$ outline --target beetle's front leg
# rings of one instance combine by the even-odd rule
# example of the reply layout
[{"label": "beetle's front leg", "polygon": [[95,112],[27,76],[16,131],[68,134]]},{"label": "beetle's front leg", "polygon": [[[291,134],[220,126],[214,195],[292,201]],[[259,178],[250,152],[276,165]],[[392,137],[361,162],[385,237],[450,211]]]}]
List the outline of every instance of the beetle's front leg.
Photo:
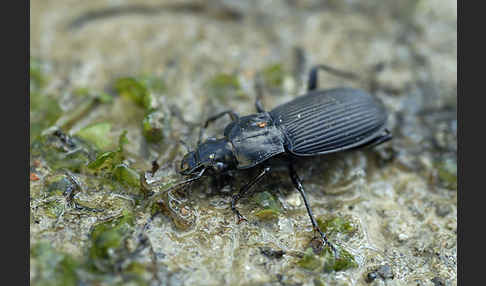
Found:
[{"label": "beetle's front leg", "polygon": [[289,173],[293,183],[301,195],[304,201],[304,203],[311,221],[313,228],[315,232],[319,233],[320,237],[322,240],[324,245],[328,245],[333,252],[335,257],[337,257],[337,251],[333,244],[332,243],[328,241],[326,234],[321,231],[316,221],[312,212],[305,193],[301,182],[291,162],[289,162]]},{"label": "beetle's front leg", "polygon": [[242,187],[238,193],[232,196],[231,206],[231,210],[237,215],[238,220],[238,224],[242,222],[243,221],[248,221],[245,217],[241,215],[239,211],[237,210],[236,205],[239,199],[240,199],[244,196],[247,195],[248,191],[257,183],[267,174],[270,172],[270,167],[266,166],[261,173],[252,179],[252,180]]}]

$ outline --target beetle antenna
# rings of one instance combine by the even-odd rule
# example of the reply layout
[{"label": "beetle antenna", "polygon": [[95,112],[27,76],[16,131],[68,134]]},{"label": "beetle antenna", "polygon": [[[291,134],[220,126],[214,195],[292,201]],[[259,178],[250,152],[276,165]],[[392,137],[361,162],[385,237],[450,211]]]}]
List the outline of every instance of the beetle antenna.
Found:
[{"label": "beetle antenna", "polygon": [[[200,179],[206,170],[206,168],[203,168],[197,175],[193,177],[186,180],[184,180],[178,183],[163,191],[164,193],[170,191],[175,190],[188,185]],[[157,181],[150,184],[146,184],[148,188],[151,188],[161,185],[166,183],[161,181]]]}]

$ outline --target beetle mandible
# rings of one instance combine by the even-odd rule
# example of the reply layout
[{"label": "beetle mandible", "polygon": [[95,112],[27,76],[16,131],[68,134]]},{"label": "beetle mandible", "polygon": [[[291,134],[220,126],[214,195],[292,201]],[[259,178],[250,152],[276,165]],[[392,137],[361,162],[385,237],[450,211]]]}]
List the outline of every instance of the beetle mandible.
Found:
[{"label": "beetle mandible", "polygon": [[[387,113],[382,102],[375,97],[359,89],[347,88],[336,88],[325,90],[317,90],[318,78],[317,74],[319,69],[330,71],[333,69],[323,65],[318,65],[311,68],[307,86],[308,92],[267,112],[262,106],[261,99],[258,95],[255,104],[258,113],[241,117],[231,110],[225,111],[209,118],[201,130],[196,150],[186,154],[181,161],[180,174],[191,177],[177,186],[187,185],[208,174],[222,174],[235,170],[262,167],[260,172],[232,196],[231,209],[238,218],[238,223],[245,220],[236,207],[238,200],[247,195],[250,189],[271,171],[271,160],[277,156],[284,157],[292,183],[301,195],[314,230],[319,236],[323,246],[328,245],[336,256],[336,249],[329,241],[316,222],[300,179],[293,166],[293,158],[298,157],[322,155],[384,143],[393,137],[386,127]],[[232,121],[225,129],[223,138],[210,138],[201,143],[202,131],[208,124],[228,114]]]}]

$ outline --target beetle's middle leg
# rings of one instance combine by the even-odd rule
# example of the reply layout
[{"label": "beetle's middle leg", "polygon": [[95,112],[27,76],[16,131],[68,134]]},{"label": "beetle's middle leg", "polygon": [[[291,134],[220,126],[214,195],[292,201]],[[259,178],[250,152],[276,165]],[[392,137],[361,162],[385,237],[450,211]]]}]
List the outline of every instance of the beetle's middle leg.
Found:
[{"label": "beetle's middle leg", "polygon": [[371,148],[386,142],[392,139],[393,137],[391,133],[388,129],[385,129],[383,134],[376,138],[370,142],[369,142],[368,146]]},{"label": "beetle's middle leg", "polygon": [[232,121],[233,121],[239,118],[238,114],[231,110],[227,110],[212,116],[207,119],[205,123],[201,128],[199,134],[199,136],[197,144],[198,145],[201,143],[202,139],[203,132],[209,125],[209,124],[226,115],[229,115]]},{"label": "beetle's middle leg", "polygon": [[330,248],[333,252],[335,257],[337,257],[337,251],[333,244],[332,244],[328,240],[326,234],[321,231],[316,221],[312,212],[305,193],[301,182],[291,162],[289,162],[289,173],[291,178],[294,185],[301,195],[304,201],[304,203],[311,221],[314,231],[319,233],[319,234],[322,239],[324,244],[329,246]]},{"label": "beetle's middle leg", "polygon": [[242,222],[243,221],[247,221],[247,219],[241,215],[239,211],[237,210],[236,205],[239,199],[246,195],[251,188],[262,179],[265,175],[269,173],[271,168],[268,166],[266,166],[261,173],[252,179],[252,180],[242,187],[238,193],[232,196],[231,207],[232,211],[237,215],[238,220],[238,224]]}]

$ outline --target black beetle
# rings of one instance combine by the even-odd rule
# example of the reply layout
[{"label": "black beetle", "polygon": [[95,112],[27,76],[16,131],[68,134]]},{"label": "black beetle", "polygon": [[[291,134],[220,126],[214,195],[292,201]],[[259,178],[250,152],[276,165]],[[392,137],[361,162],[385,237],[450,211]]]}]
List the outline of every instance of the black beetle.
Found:
[{"label": "black beetle", "polygon": [[236,208],[237,201],[244,195],[271,170],[270,160],[278,155],[285,158],[292,182],[302,196],[314,230],[319,233],[323,243],[329,245],[336,255],[336,250],[316,223],[302,185],[292,163],[294,157],[315,156],[380,144],[391,139],[392,135],[386,128],[387,113],[382,103],[376,98],[361,90],[349,88],[337,88],[326,90],[317,90],[317,73],[319,69],[333,71],[333,69],[319,64],[311,69],[308,82],[308,93],[289,102],[281,105],[268,112],[264,111],[259,96],[256,102],[257,114],[240,117],[233,111],[226,111],[211,117],[204,124],[205,129],[210,122],[228,114],[233,121],[224,129],[224,137],[218,139],[210,138],[201,144],[202,129],[196,150],[186,154],[181,162],[180,173],[191,178],[178,184],[177,187],[191,183],[199,179],[205,174],[223,174],[233,170],[239,170],[262,166],[262,171],[232,197],[231,208],[238,218],[238,223],[245,219]]}]

